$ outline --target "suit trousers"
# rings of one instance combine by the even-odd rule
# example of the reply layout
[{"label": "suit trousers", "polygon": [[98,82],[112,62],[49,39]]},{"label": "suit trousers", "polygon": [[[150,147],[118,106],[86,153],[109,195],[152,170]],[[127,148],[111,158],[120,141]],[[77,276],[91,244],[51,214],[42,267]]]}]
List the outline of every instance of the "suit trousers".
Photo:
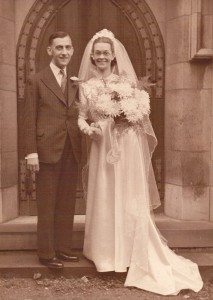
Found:
[{"label": "suit trousers", "polygon": [[73,224],[75,209],[76,190],[78,169],[78,165],[74,156],[71,144],[69,137],[67,137],[65,144],[63,153],[60,161],[54,164],[40,163],[40,170],[37,176],[37,203],[38,213],[37,234],[38,256],[41,258],[49,259],[55,256],[55,252],[63,252],[67,254],[71,254],[72,238]]}]

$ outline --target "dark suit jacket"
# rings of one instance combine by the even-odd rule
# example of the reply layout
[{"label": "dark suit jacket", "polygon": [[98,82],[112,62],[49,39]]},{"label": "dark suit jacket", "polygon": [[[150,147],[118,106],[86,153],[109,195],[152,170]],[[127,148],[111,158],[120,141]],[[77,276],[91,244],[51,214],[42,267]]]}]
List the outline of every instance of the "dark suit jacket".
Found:
[{"label": "dark suit jacket", "polygon": [[50,67],[49,67],[38,73],[28,80],[26,89],[24,113],[25,141],[25,150],[26,154],[34,153],[38,153],[39,159],[40,162],[49,163],[57,163],[61,157],[67,135],[70,137],[71,143],[75,158],[79,163],[81,155],[81,135],[77,125],[78,111],[76,103],[78,100],[78,87],[74,85],[69,78],[70,74],[67,74],[68,78],[67,88],[68,90],[68,106],[64,95],[62,92]]}]

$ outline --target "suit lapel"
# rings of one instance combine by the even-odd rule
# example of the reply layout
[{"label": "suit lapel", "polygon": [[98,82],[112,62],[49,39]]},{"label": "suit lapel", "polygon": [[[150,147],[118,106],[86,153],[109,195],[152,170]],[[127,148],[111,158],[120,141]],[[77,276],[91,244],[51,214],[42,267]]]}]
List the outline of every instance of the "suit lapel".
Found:
[{"label": "suit lapel", "polygon": [[41,79],[46,86],[54,93],[57,97],[58,98],[66,105],[66,100],[64,94],[63,94],[61,89],[50,67],[48,67],[44,70],[42,78]]},{"label": "suit lapel", "polygon": [[74,100],[78,89],[77,85],[74,85],[72,81],[70,80],[70,76],[71,76],[69,72],[68,72],[67,76],[68,80],[67,82],[68,94],[68,105],[70,106]]}]

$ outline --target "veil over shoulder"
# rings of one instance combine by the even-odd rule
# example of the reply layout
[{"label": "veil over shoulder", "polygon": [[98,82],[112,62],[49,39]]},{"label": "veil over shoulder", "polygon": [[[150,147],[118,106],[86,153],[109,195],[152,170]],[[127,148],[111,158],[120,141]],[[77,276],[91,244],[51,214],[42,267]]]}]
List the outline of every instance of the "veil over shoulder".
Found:
[{"label": "veil over shoulder", "polygon": [[[119,40],[115,38],[113,33],[107,29],[103,29],[95,34],[92,38],[88,43],[85,49],[82,59],[79,71],[79,77],[80,81],[85,82],[97,75],[96,67],[92,64],[90,59],[92,48],[93,43],[97,38],[102,37],[108,37],[113,41],[116,59],[117,63],[113,70],[113,74],[121,75],[125,75],[131,80],[137,84],[138,79],[128,54],[123,44]],[[152,155],[157,145],[157,139],[148,115],[145,115],[142,121],[141,127],[147,136],[147,143],[148,147],[144,150],[144,154],[147,165],[146,167],[147,171],[147,176],[149,183],[151,196],[149,205],[153,209],[157,208],[160,204],[160,200],[158,192],[156,187],[154,175],[152,166],[151,161]],[[81,98],[84,98],[83,94]]]}]

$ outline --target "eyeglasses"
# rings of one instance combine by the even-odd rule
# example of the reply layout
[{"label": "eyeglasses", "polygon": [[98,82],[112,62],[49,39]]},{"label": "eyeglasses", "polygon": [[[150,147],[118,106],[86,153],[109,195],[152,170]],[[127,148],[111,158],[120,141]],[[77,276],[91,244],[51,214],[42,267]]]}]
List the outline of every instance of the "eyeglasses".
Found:
[{"label": "eyeglasses", "polygon": [[108,51],[100,51],[96,50],[94,53],[94,56],[99,57],[102,55],[105,57],[109,57],[112,53]]}]

